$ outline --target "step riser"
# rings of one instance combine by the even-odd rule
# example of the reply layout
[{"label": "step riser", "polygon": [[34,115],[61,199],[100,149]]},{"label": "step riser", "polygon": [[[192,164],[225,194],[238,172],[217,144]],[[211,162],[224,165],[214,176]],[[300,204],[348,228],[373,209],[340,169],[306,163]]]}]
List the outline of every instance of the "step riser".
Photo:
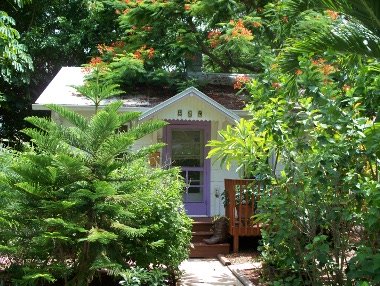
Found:
[{"label": "step riser", "polygon": [[192,226],[192,231],[195,232],[204,232],[211,231],[212,229],[212,223],[200,222],[194,222]]},{"label": "step riser", "polygon": [[194,245],[194,248],[191,248],[190,253],[190,258],[216,258],[218,254],[227,254],[230,252],[230,248],[229,244],[218,244],[214,245]]},{"label": "step riser", "polygon": [[202,241],[205,239],[207,239],[211,237],[213,235],[203,235],[193,234],[191,242],[194,243],[204,242]]}]

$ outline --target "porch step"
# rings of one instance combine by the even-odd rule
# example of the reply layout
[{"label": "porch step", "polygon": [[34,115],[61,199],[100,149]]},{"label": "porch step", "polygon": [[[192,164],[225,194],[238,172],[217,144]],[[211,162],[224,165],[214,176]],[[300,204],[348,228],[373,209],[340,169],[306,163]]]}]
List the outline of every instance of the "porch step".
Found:
[{"label": "porch step", "polygon": [[193,258],[216,258],[218,254],[228,254],[230,251],[230,245],[229,243],[225,243],[209,245],[205,243],[201,242],[197,243],[193,243],[193,247],[190,250],[190,257]]},{"label": "porch step", "polygon": [[192,231],[195,232],[210,232],[213,224],[211,220],[211,219],[208,221],[205,220],[203,221],[194,220],[192,226]]},{"label": "porch step", "polygon": [[211,245],[204,243],[203,240],[212,237],[213,233],[212,228],[213,224],[211,218],[201,217],[203,218],[193,218],[192,233],[192,244],[190,250],[190,258],[216,258],[218,254],[228,254],[230,250],[230,244],[228,243],[215,244]]},{"label": "porch step", "polygon": [[194,232],[193,230],[192,235],[192,240],[190,240],[194,243],[203,242],[203,238],[204,239],[210,238],[213,234],[213,232],[211,231],[198,231]]}]

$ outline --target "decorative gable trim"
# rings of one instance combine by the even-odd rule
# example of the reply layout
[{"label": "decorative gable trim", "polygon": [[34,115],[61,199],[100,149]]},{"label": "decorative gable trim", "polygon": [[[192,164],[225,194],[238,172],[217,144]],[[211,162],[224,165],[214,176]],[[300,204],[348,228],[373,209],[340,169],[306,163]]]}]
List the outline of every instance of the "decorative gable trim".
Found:
[{"label": "decorative gable trim", "polygon": [[140,117],[140,120],[148,119],[158,112],[188,96],[195,96],[201,100],[205,102],[213,108],[220,112],[224,114],[232,121],[239,121],[240,117],[233,112],[223,106],[194,87],[189,87],[189,88],[159,104],[143,113]]}]

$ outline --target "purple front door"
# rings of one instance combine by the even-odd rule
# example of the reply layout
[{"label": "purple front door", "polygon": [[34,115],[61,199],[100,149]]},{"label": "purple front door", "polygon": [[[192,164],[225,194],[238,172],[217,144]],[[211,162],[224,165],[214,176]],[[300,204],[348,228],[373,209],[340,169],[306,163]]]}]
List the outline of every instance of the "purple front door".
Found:
[{"label": "purple front door", "polygon": [[167,145],[164,156],[164,160],[171,163],[171,166],[177,166],[181,168],[181,172],[186,184],[183,197],[186,211],[189,215],[198,216],[208,216],[210,213],[209,203],[210,195],[210,160],[206,158],[208,150],[205,145],[210,139],[210,122],[188,121],[171,121],[164,131],[164,138]]}]

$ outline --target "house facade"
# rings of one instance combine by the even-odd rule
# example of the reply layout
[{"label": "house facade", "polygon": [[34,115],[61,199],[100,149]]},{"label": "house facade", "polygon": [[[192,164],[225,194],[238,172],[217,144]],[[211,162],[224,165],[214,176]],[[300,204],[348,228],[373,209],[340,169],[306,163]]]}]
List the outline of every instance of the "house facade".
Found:
[{"label": "house facade", "polygon": [[[185,180],[186,186],[183,197],[186,210],[189,215],[198,217],[203,216],[207,217],[224,214],[224,208],[221,196],[224,190],[224,178],[239,178],[233,167],[229,172],[220,166],[220,162],[207,158],[208,151],[207,142],[212,139],[218,139],[218,130],[225,129],[228,124],[233,124],[246,114],[244,110],[231,108],[238,99],[230,97],[228,101],[218,102],[218,94],[213,98],[193,87],[191,87],[171,97],[122,97],[123,105],[121,112],[136,111],[142,112],[139,121],[157,119],[166,120],[169,124],[162,129],[148,135],[136,142],[134,148],[138,148],[162,141],[167,145],[158,153],[152,155],[151,164],[158,164],[166,169],[175,166],[181,167],[181,173]],[[73,86],[83,84],[83,74],[80,67],[63,67],[33,105],[34,110],[46,110],[45,104],[58,104],[79,112],[86,116],[91,116],[95,110],[91,101],[76,93]],[[63,119],[53,112],[51,117],[56,121],[64,124]]]}]

